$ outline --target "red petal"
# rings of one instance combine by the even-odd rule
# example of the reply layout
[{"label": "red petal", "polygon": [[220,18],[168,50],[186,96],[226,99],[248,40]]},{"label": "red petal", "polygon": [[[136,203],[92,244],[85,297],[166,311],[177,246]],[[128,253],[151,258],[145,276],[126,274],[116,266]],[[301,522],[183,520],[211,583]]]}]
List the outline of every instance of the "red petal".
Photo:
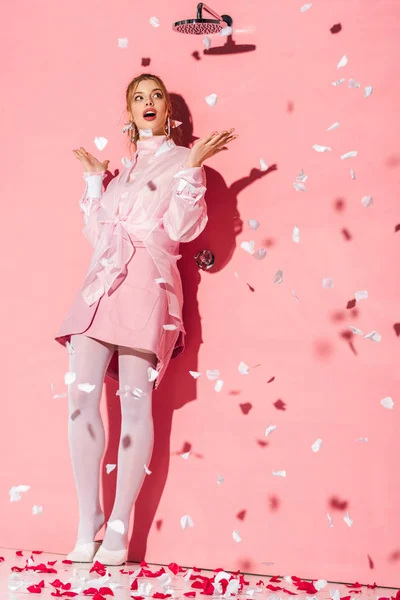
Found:
[{"label": "red petal", "polygon": [[105,599],[101,594],[97,593],[93,596],[93,600],[105,600]]},{"label": "red petal", "polygon": [[16,551],[16,555],[19,556],[23,556],[23,552],[21,549],[20,551]]},{"label": "red petal", "polygon": [[110,587],[102,587],[99,589],[99,593],[103,595],[110,595],[114,596],[114,593]]},{"label": "red petal", "polygon": [[33,549],[32,554],[39,554],[43,553],[43,551],[35,550],[34,551]]},{"label": "red petal", "polygon": [[183,595],[187,597],[192,598],[196,597],[196,592],[187,592],[183,594]]},{"label": "red petal", "polygon": [[64,564],[72,564],[72,561],[70,560],[65,559],[61,562]]}]

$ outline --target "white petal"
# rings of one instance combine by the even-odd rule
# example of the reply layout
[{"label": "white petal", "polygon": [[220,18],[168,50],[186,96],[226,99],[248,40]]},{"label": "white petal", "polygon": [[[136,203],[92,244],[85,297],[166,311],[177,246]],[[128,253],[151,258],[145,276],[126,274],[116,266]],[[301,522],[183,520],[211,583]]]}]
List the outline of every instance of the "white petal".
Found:
[{"label": "white petal", "polygon": [[31,486],[23,485],[17,485],[19,486],[14,486],[10,488],[9,492],[10,496],[10,502],[12,502],[17,501],[21,499],[21,495],[20,494],[25,492],[29,490]]},{"label": "white petal", "polygon": [[317,145],[319,144],[314,144],[313,147],[317,152],[322,152],[331,151],[331,148],[327,146]]},{"label": "white petal", "polygon": [[249,368],[247,364],[242,361],[239,364],[238,369],[241,374],[246,375],[249,373]]},{"label": "white petal", "polygon": [[188,527],[194,527],[193,522],[190,516],[189,515],[185,515],[181,517],[181,521],[180,519],[182,529],[184,530]]},{"label": "white petal", "polygon": [[154,380],[158,377],[159,373],[157,370],[151,367],[149,367],[148,370],[148,380],[149,382],[156,381]]},{"label": "white petal", "polygon": [[60,394],[56,394],[51,397],[54,399],[55,399],[67,397],[68,394],[67,393],[64,393]]},{"label": "white petal", "polygon": [[173,324],[167,324],[163,325],[163,327],[165,330],[175,330],[177,329],[177,325]]},{"label": "white petal", "polygon": [[278,427],[275,425],[270,425],[266,428],[264,436],[266,437],[276,429]]},{"label": "white petal", "polygon": [[262,171],[266,171],[268,168],[268,166],[266,162],[262,159],[260,159],[260,170]]},{"label": "white petal", "polygon": [[362,331],[354,326],[349,326],[349,328],[354,334],[359,335],[364,335]]},{"label": "white petal", "polygon": [[217,482],[220,486],[224,481],[224,478],[220,475],[218,475],[217,478]]},{"label": "white petal", "polygon": [[125,528],[124,524],[121,520],[117,519],[116,520],[110,521],[108,521],[108,526],[114,531],[121,534],[124,534],[125,530]]},{"label": "white petal", "polygon": [[188,451],[188,452],[181,454],[181,457],[186,460],[188,459],[191,453],[191,451]]},{"label": "white petal", "polygon": [[331,516],[328,512],[327,514],[329,523],[329,527],[333,527],[334,525],[333,526],[333,521]]},{"label": "white petal", "polygon": [[331,589],[329,590],[332,600],[340,600],[340,591],[337,589]]},{"label": "white petal", "polygon": [[94,140],[94,142],[96,146],[100,151],[104,149],[106,146],[108,142],[108,140],[104,137],[95,137]]},{"label": "white petal", "polygon": [[138,399],[141,398],[142,398],[147,395],[141,388],[136,387],[130,392],[133,397]]},{"label": "white petal", "polygon": [[166,278],[159,277],[161,278],[156,278],[155,281],[157,284],[167,283],[168,282],[164,279]]},{"label": "white petal", "polygon": [[128,38],[118,38],[118,47],[121,48],[127,48],[128,46]]},{"label": "white petal", "polygon": [[292,233],[292,241],[296,243],[299,243],[300,241],[300,231],[299,227],[295,226],[294,227]]},{"label": "white petal", "polygon": [[362,442],[368,442],[368,438],[359,438],[355,441],[359,442],[357,441]]},{"label": "white petal", "polygon": [[208,49],[211,47],[211,40],[207,35],[203,40],[203,44],[207,50]]},{"label": "white petal", "polygon": [[360,87],[360,83],[356,80],[354,78],[350,78],[348,81],[348,87],[352,89],[358,88]]},{"label": "white petal", "polygon": [[151,591],[154,585],[149,582],[140,582],[138,586],[138,591],[137,589],[136,595],[140,596],[149,597],[151,596]]},{"label": "white petal", "polygon": [[295,290],[291,290],[292,295],[293,295],[297,302],[299,302],[299,300],[294,291]]},{"label": "white petal", "polygon": [[380,334],[376,331],[374,330],[368,334],[367,333],[364,337],[367,339],[371,339],[371,340],[376,342],[380,342],[382,338]]},{"label": "white petal", "polygon": [[343,519],[348,526],[351,527],[353,523],[353,521],[350,516],[348,511]]},{"label": "white petal", "polygon": [[302,183],[294,182],[293,185],[296,191],[306,191],[306,187],[304,183]]},{"label": "white petal", "polygon": [[350,169],[350,171],[351,179],[354,180],[356,179],[355,171],[352,169]]},{"label": "white petal", "polygon": [[361,202],[364,207],[368,207],[372,205],[373,203],[373,197],[371,196],[364,196],[361,200]]},{"label": "white petal", "polygon": [[232,27],[228,26],[224,26],[219,33],[219,35],[223,36],[227,36],[232,35],[233,30]]},{"label": "white petal", "polygon": [[67,340],[66,345],[69,355],[73,355],[75,353],[73,345],[69,342]]},{"label": "white petal", "polygon": [[286,471],[284,470],[280,470],[282,471],[274,471],[273,470],[272,475],[277,476],[286,477]]},{"label": "white petal", "polygon": [[116,468],[116,464],[114,464],[108,463],[106,466],[106,470],[107,474],[109,474]]},{"label": "white petal", "polygon": [[253,257],[258,260],[261,260],[265,258],[267,254],[267,250],[263,248],[259,248],[254,254]]},{"label": "white petal", "polygon": [[160,24],[158,18],[154,16],[149,19],[149,23],[154,27],[159,27]]},{"label": "white petal", "polygon": [[381,405],[386,408],[389,409],[393,409],[394,407],[394,402],[391,397],[385,397],[385,398],[381,400]]},{"label": "white petal", "polygon": [[325,289],[329,289],[334,287],[334,285],[333,278],[329,277],[325,278],[323,278],[322,283],[322,287]]},{"label": "white petal", "polygon": [[325,587],[326,587],[327,583],[327,581],[325,580],[318,580],[312,584],[314,585],[314,586],[317,591],[319,591]]},{"label": "white petal", "polygon": [[333,86],[337,86],[340,85],[346,81],[344,80],[346,79],[342,78],[338,80],[333,82],[332,83]]},{"label": "white petal", "polygon": [[305,4],[300,8],[300,12],[305,12],[311,8],[312,7],[312,3],[307,3],[309,4]]},{"label": "white petal", "polygon": [[239,532],[235,530],[232,535],[233,535],[233,538],[235,542],[241,542],[241,538]]},{"label": "white petal", "polygon": [[32,510],[32,514],[34,515],[38,515],[42,514],[43,510],[43,507],[38,505],[33,505]]},{"label": "white petal", "polygon": [[373,90],[373,87],[371,86],[366,86],[364,90],[364,97],[367,97],[371,95]]},{"label": "white petal", "polygon": [[148,468],[146,465],[144,465],[144,469],[147,475],[153,474],[152,473]]},{"label": "white petal", "polygon": [[218,379],[214,387],[215,391],[217,392],[221,391],[221,390],[223,386],[224,381],[220,379]]},{"label": "white petal", "polygon": [[283,282],[283,272],[282,270],[278,270],[275,275],[274,278],[274,282],[275,284],[279,284]]},{"label": "white petal", "polygon": [[87,393],[89,393],[93,391],[94,390],[96,386],[95,384],[83,383],[82,384],[78,384],[78,389]]},{"label": "white petal", "polygon": [[255,241],[249,241],[251,242],[245,241],[240,244],[240,247],[251,254],[255,253],[254,252]]},{"label": "white petal", "polygon": [[368,297],[368,291],[366,290],[358,290],[360,291],[356,291],[354,295],[356,300],[359,301],[363,299],[367,299]]},{"label": "white petal", "polygon": [[214,380],[218,379],[220,375],[220,371],[216,369],[214,370],[206,370],[206,375],[209,380]]},{"label": "white petal", "polygon": [[319,438],[313,443],[312,447],[312,451],[315,453],[319,451],[321,447],[322,443],[322,439],[320,438]]},{"label": "white petal", "polygon": [[67,385],[69,385],[73,383],[76,379],[76,373],[74,372],[66,372],[64,376],[64,383]]},{"label": "white petal", "polygon": [[248,223],[252,230],[257,230],[260,225],[260,224],[257,220],[253,219],[249,219],[248,222]]},{"label": "white petal", "polygon": [[328,131],[338,128],[340,125],[339,121],[334,123],[326,130]]},{"label": "white petal", "polygon": [[189,374],[195,379],[196,379],[202,375],[202,373],[194,371],[189,371]]},{"label": "white petal", "polygon": [[359,151],[351,151],[349,152],[344,154],[340,157],[342,160],[348,158],[357,156],[358,152]]},{"label": "white petal", "polygon": [[337,68],[340,68],[344,66],[348,63],[348,58],[345,54],[340,60],[337,66]]},{"label": "white petal", "polygon": [[205,97],[205,99],[208,105],[212,107],[214,107],[217,101],[217,94],[213,93]]}]

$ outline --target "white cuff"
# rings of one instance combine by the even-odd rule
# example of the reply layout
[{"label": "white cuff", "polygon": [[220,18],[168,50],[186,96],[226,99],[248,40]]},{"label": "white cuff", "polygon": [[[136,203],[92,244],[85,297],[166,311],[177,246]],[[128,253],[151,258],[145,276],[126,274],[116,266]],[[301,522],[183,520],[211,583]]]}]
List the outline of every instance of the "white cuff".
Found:
[{"label": "white cuff", "polygon": [[87,184],[87,198],[100,198],[102,195],[102,180],[103,178],[101,174],[93,174],[85,177]]}]

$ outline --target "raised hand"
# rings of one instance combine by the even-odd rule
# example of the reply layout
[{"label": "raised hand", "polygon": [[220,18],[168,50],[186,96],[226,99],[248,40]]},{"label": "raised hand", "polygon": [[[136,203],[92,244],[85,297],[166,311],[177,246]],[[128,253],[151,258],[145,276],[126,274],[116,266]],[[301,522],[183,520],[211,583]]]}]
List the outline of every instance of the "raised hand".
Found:
[{"label": "raised hand", "polygon": [[238,135],[232,135],[234,128],[229,129],[231,130],[224,130],[221,132],[216,131],[205,137],[198,139],[193,145],[188,156],[186,163],[187,166],[200,166],[207,159],[223,150],[229,150],[225,145],[238,137]]},{"label": "raised hand", "polygon": [[84,168],[84,171],[89,172],[97,172],[107,170],[110,161],[108,160],[101,162],[96,158],[89,153],[82,147],[78,148],[80,149],[72,150],[77,159],[80,160]]}]

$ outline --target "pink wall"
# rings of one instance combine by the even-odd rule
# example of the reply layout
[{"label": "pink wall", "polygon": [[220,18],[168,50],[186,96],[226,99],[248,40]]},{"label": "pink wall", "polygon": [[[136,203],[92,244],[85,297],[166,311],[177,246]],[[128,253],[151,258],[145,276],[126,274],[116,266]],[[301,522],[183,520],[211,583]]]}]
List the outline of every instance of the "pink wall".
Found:
[{"label": "pink wall", "polygon": [[[9,58],[3,76],[2,177],[3,221],[1,245],[3,384],[3,414],[0,423],[0,547],[37,548],[63,553],[71,550],[77,527],[77,505],[68,451],[66,398],[52,399],[51,382],[57,394],[67,391],[62,379],[68,368],[67,351],[52,339],[86,271],[92,250],[81,233],[83,221],[77,205],[85,184],[71,149],[81,146],[110,161],[113,173],[127,153],[122,130],[125,86],[141,71],[156,72],[189,108],[198,138],[216,129],[234,127],[241,137],[228,150],[207,161],[209,224],[200,239],[181,247],[188,349],[171,367],[154,398],[156,445],[148,477],[136,507],[130,558],[267,573],[400,586],[399,401],[398,335],[395,326],[400,320],[398,270],[398,192],[399,174],[398,119],[400,8],[396,1],[316,0],[309,12],[300,12],[302,1],[214,3],[212,9],[233,16],[236,52],[205,56],[201,36],[184,36],[171,31],[171,21],[195,16],[196,2],[155,2],[149,11],[146,3],[75,2],[8,3],[3,12],[2,51]],[[104,463],[116,461],[119,417],[115,382],[106,381],[103,406],[110,444]],[[214,272],[198,272],[192,256],[205,246],[217,254]],[[258,261],[239,246],[250,239],[269,250],[266,259]],[[32,486],[19,502],[9,503],[8,489],[21,483]],[[104,474],[104,503],[110,511],[115,478]],[[225,384],[219,393],[204,372],[219,368]],[[382,336],[380,343],[350,333],[351,324],[366,334],[376,329]],[[308,176],[305,192],[296,192],[292,185],[302,168]],[[100,154],[93,142],[95,136],[107,136],[108,146]],[[195,528],[182,531],[179,518],[189,513]],[[369,290],[369,299],[351,304],[356,290]],[[273,168],[256,177],[261,157]],[[238,372],[240,360],[253,367],[247,376]],[[316,153],[312,144],[330,145],[332,152]],[[219,97],[213,109],[203,98],[214,92]],[[390,395],[396,404],[391,411],[379,402]],[[293,226],[301,228],[301,243],[292,242]],[[322,278],[333,277],[335,288],[323,289]],[[129,48],[118,49],[117,38],[129,37]],[[356,149],[359,156],[341,161],[340,155]],[[319,454],[310,450],[317,437],[323,440]],[[260,228],[253,232],[247,223],[250,218],[259,220]],[[343,31],[333,36],[329,28],[340,21]],[[43,505],[43,515],[32,516],[33,504]],[[273,284],[277,270],[283,269],[283,284]],[[351,76],[362,85],[357,90],[347,87]],[[364,209],[361,198],[369,195],[375,202]],[[204,374],[195,382],[187,371],[199,370]],[[338,62],[346,53],[349,65],[337,70]],[[348,510],[354,522],[351,528],[342,520]],[[266,438],[263,433],[270,423],[278,428]],[[272,471],[287,470],[287,478],[272,476]],[[159,17],[159,28],[149,25],[151,15]],[[372,96],[363,98],[366,85],[373,85]],[[227,41],[213,35],[213,48]],[[233,541],[232,531],[240,532],[241,543]],[[339,87],[331,84],[342,76],[346,81]],[[142,58],[151,58],[150,67],[142,67]],[[188,461],[179,454],[192,449]],[[347,509],[338,508],[335,501],[347,503]],[[280,399],[287,410],[274,407]],[[341,127],[326,131],[337,120]]]}]

